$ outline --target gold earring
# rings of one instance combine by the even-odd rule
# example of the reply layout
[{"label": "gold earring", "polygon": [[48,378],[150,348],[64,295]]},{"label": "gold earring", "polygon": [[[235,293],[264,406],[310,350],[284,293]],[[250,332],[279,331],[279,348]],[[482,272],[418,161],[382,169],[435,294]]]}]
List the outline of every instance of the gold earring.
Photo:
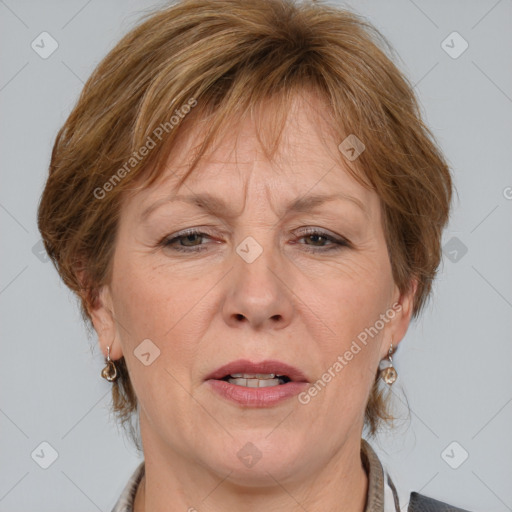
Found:
[{"label": "gold earring", "polygon": [[381,377],[388,385],[392,385],[396,381],[397,377],[397,372],[393,365],[392,359],[393,349],[393,344],[392,342],[388,354],[389,366],[385,368],[381,371]]},{"label": "gold earring", "polygon": [[115,364],[110,358],[110,346],[108,346],[107,349],[107,364],[103,369],[101,372],[101,376],[110,382],[114,381],[118,378],[118,374],[117,369]]}]

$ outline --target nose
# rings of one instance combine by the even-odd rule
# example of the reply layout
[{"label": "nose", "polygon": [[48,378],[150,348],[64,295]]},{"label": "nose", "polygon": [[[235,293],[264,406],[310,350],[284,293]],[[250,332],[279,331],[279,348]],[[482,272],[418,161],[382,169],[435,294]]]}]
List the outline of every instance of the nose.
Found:
[{"label": "nose", "polygon": [[229,282],[225,300],[223,306],[223,313],[224,321],[231,327],[244,327],[256,330],[274,329],[284,329],[291,321],[294,309],[292,300],[293,296],[291,283],[287,281],[286,260],[278,256],[272,248],[265,247],[262,253],[253,261],[247,260],[238,253],[233,253],[234,266],[227,276]]}]

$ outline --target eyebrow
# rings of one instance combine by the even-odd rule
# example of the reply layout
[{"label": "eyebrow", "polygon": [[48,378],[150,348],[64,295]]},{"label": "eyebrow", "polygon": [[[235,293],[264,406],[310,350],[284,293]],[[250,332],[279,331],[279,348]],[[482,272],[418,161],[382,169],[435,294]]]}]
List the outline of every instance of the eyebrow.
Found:
[{"label": "eyebrow", "polygon": [[[211,214],[228,218],[232,218],[236,216],[227,202],[220,197],[216,197],[208,193],[202,193],[190,195],[179,195],[169,198],[163,198],[150,205],[141,213],[140,218],[143,222],[149,215],[163,204],[179,202],[193,205],[203,209],[207,212]],[[368,213],[362,201],[356,197],[341,193],[327,194],[309,195],[296,199],[289,204],[286,209],[287,212],[308,212],[327,202],[337,200],[342,200],[351,202],[359,207],[368,218]]]}]

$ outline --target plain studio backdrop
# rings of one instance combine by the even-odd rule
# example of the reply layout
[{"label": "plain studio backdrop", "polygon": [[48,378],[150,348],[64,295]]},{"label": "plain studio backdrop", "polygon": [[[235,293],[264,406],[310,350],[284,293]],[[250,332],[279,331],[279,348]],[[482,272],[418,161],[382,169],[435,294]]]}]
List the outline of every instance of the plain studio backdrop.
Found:
[{"label": "plain studio backdrop", "polygon": [[[401,60],[397,63],[415,86],[425,117],[453,170],[456,189],[451,220],[443,238],[443,259],[431,300],[420,319],[412,323],[394,360],[400,378],[393,387],[396,411],[404,420],[372,444],[398,487],[402,505],[413,490],[476,512],[503,512],[512,510],[512,236],[512,52],[512,0],[413,0],[338,2],[368,18],[390,40]],[[0,218],[2,238],[0,277],[1,336],[0,407],[0,512],[110,511],[140,459],[109,417],[110,384],[99,376],[105,362],[95,340],[89,340],[75,300],[42,252],[36,224],[36,210],[46,176],[54,138],[78,97],[83,84],[98,62],[147,9],[165,4],[148,0],[1,0],[0,5],[0,89],[1,165]],[[406,399],[412,412],[407,420]]]}]

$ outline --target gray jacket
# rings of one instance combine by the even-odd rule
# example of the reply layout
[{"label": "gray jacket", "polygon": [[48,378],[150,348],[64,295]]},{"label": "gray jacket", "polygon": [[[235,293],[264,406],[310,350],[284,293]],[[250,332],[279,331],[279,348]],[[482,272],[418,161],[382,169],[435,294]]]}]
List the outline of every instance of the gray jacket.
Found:
[{"label": "gray jacket", "polygon": [[410,498],[408,512],[470,512],[465,509],[459,508],[420,494],[416,492],[411,492]]},{"label": "gray jacket", "polygon": [[[394,501],[394,507],[397,512],[401,512],[401,508],[396,489],[389,475],[385,473],[381,463],[376,453],[368,442],[364,438],[361,441],[361,456],[364,467],[368,475],[368,491],[367,504],[364,512],[384,512],[386,504],[386,511],[390,508],[385,500],[384,486],[386,482],[392,492]],[[416,492],[411,492],[409,500],[408,512],[471,512],[465,509],[459,508],[426,496]]]}]

